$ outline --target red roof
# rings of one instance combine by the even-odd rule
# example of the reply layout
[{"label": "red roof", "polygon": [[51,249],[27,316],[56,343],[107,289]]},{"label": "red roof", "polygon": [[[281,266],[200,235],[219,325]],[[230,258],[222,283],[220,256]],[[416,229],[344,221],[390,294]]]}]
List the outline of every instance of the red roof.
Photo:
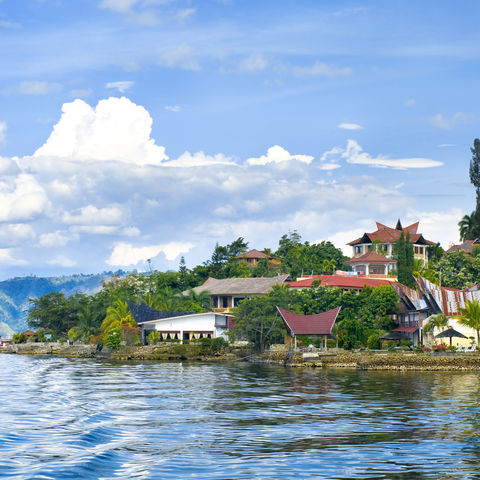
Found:
[{"label": "red roof", "polygon": [[371,251],[358,257],[355,257],[344,263],[397,263],[396,260],[391,259],[383,256],[375,252]]},{"label": "red roof", "polygon": [[277,306],[279,312],[291,333],[297,335],[326,335],[330,334],[333,326],[340,311],[341,307],[336,308],[319,314],[311,315],[300,315],[289,312]]},{"label": "red roof", "polygon": [[366,286],[373,287],[377,287],[383,285],[391,285],[395,283],[385,279],[376,279],[353,276],[333,275],[316,275],[312,278],[308,278],[297,281],[289,282],[286,284],[292,288],[310,288],[315,280],[320,280],[320,285],[332,287],[361,289]]},{"label": "red roof", "polygon": [[419,326],[411,326],[409,327],[400,327],[392,330],[392,331],[408,333],[412,333],[418,330],[419,328]]},{"label": "red roof", "polygon": [[437,243],[425,239],[421,233],[417,233],[419,222],[415,222],[415,223],[404,228],[398,220],[396,228],[389,227],[378,222],[376,222],[377,228],[376,232],[366,233],[363,236],[348,243],[348,245],[355,245],[361,243],[372,243],[376,240],[385,243],[395,243],[400,237],[402,232],[409,234],[411,243],[434,245]]}]

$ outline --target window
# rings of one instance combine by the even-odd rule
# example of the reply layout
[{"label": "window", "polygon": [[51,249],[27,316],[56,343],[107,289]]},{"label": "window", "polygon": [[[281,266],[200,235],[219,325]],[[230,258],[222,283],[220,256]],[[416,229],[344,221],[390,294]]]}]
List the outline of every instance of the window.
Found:
[{"label": "window", "polygon": [[237,297],[233,298],[233,307],[237,307],[239,302],[245,299],[243,298],[245,297]]},{"label": "window", "polygon": [[222,296],[224,297],[220,297],[221,302],[222,306],[221,308],[228,308],[228,297],[226,296]]},{"label": "window", "polygon": [[386,252],[388,251],[388,244],[383,244],[382,247],[383,251]]},{"label": "window", "polygon": [[355,249],[355,253],[357,254],[361,254],[362,250],[362,247],[360,246],[356,246]]},{"label": "window", "polygon": [[419,247],[419,253],[423,255],[424,251],[424,247]]},{"label": "window", "polygon": [[218,305],[218,296],[213,296],[211,297],[212,307],[215,308],[219,308]]},{"label": "window", "polygon": [[415,246],[415,254],[418,254],[419,252],[419,247]]}]

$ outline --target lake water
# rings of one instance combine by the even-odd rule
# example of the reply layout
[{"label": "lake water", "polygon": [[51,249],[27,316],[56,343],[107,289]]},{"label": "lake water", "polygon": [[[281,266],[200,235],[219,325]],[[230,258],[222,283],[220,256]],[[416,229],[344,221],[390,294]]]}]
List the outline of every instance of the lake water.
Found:
[{"label": "lake water", "polygon": [[10,355],[0,355],[0,477],[23,479],[305,479],[313,478],[336,479],[457,479],[480,478],[480,375],[473,373],[417,373],[361,372],[350,370],[295,369],[244,364],[192,364],[170,363],[117,364],[93,361]]}]

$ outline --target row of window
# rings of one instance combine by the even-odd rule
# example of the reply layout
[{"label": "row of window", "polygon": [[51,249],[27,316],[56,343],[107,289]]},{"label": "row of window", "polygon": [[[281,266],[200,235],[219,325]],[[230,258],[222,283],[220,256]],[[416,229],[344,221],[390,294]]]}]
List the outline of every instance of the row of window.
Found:
[{"label": "row of window", "polygon": [[232,306],[232,300],[229,301],[232,297],[226,296],[213,296],[211,297],[212,307],[215,308],[224,308],[224,309],[233,307],[237,307],[240,301],[245,299],[245,297],[233,297],[233,304]]},{"label": "row of window", "polygon": [[[418,254],[423,255],[424,253],[424,247],[415,246],[414,248],[415,254]],[[388,244],[384,244],[380,245],[380,250],[384,252],[388,252]],[[357,254],[361,254],[362,252],[363,246],[355,246],[355,253]],[[369,252],[373,250],[373,245],[368,245],[368,249],[367,247],[368,252]]]}]

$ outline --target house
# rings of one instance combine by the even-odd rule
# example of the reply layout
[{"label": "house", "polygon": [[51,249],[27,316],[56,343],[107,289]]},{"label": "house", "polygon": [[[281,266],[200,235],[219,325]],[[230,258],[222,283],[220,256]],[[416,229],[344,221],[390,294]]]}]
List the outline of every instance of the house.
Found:
[{"label": "house", "polygon": [[463,251],[468,254],[472,253],[473,246],[480,245],[480,241],[479,239],[475,239],[473,240],[466,240],[466,241],[462,243],[457,245],[453,245],[448,248],[445,253],[450,253],[459,251]]},{"label": "house", "polygon": [[326,350],[326,340],[328,336],[331,336],[332,329],[340,311],[341,307],[336,308],[322,313],[311,315],[299,315],[288,311],[277,306],[277,309],[285,323],[289,336],[286,342],[291,344],[291,339],[294,338],[294,345],[296,349],[296,339],[298,335],[307,335],[311,337],[323,337],[324,341],[324,347]]},{"label": "house", "polygon": [[265,259],[270,265],[274,266],[278,266],[282,263],[278,260],[273,258],[269,255],[262,251],[257,250],[253,249],[249,251],[242,254],[236,257],[242,262],[250,266],[256,266],[260,260]]},{"label": "house", "polygon": [[[259,277],[235,278],[221,279],[209,278],[200,286],[193,288],[194,293],[208,292],[210,295],[212,308],[215,313],[229,313],[233,307],[237,307],[239,302],[246,298],[251,298],[252,296],[266,294],[276,285],[283,285],[289,278],[289,274],[283,274],[272,277]],[[187,296],[188,291],[182,293]]]},{"label": "house", "polygon": [[396,261],[392,259],[394,252],[394,246],[396,242],[400,237],[402,233],[413,243],[414,253],[414,258],[427,262],[427,246],[437,244],[424,238],[423,234],[418,233],[419,222],[414,223],[404,228],[399,219],[394,229],[376,221],[377,230],[370,233],[365,233],[360,237],[348,243],[353,248],[353,258],[346,263],[351,265],[354,271],[358,273],[369,274],[387,274],[396,266]]},{"label": "house", "polygon": [[312,275],[308,277],[301,278],[296,281],[291,281],[286,284],[291,288],[295,288],[300,289],[312,287],[314,282],[320,282],[321,287],[322,286],[336,287],[342,289],[343,293],[349,290],[355,290],[359,292],[366,286],[374,288],[383,285],[393,285],[391,279],[379,279],[356,275]]},{"label": "house", "polygon": [[142,339],[144,343],[147,336],[152,331],[159,332],[162,340],[179,340],[179,341],[204,338],[215,338],[222,337],[226,339],[226,331],[233,327],[232,316],[210,312],[199,313],[195,312],[175,312],[159,311],[150,307],[143,303],[138,305],[128,302],[129,308],[137,324],[142,330]]}]

